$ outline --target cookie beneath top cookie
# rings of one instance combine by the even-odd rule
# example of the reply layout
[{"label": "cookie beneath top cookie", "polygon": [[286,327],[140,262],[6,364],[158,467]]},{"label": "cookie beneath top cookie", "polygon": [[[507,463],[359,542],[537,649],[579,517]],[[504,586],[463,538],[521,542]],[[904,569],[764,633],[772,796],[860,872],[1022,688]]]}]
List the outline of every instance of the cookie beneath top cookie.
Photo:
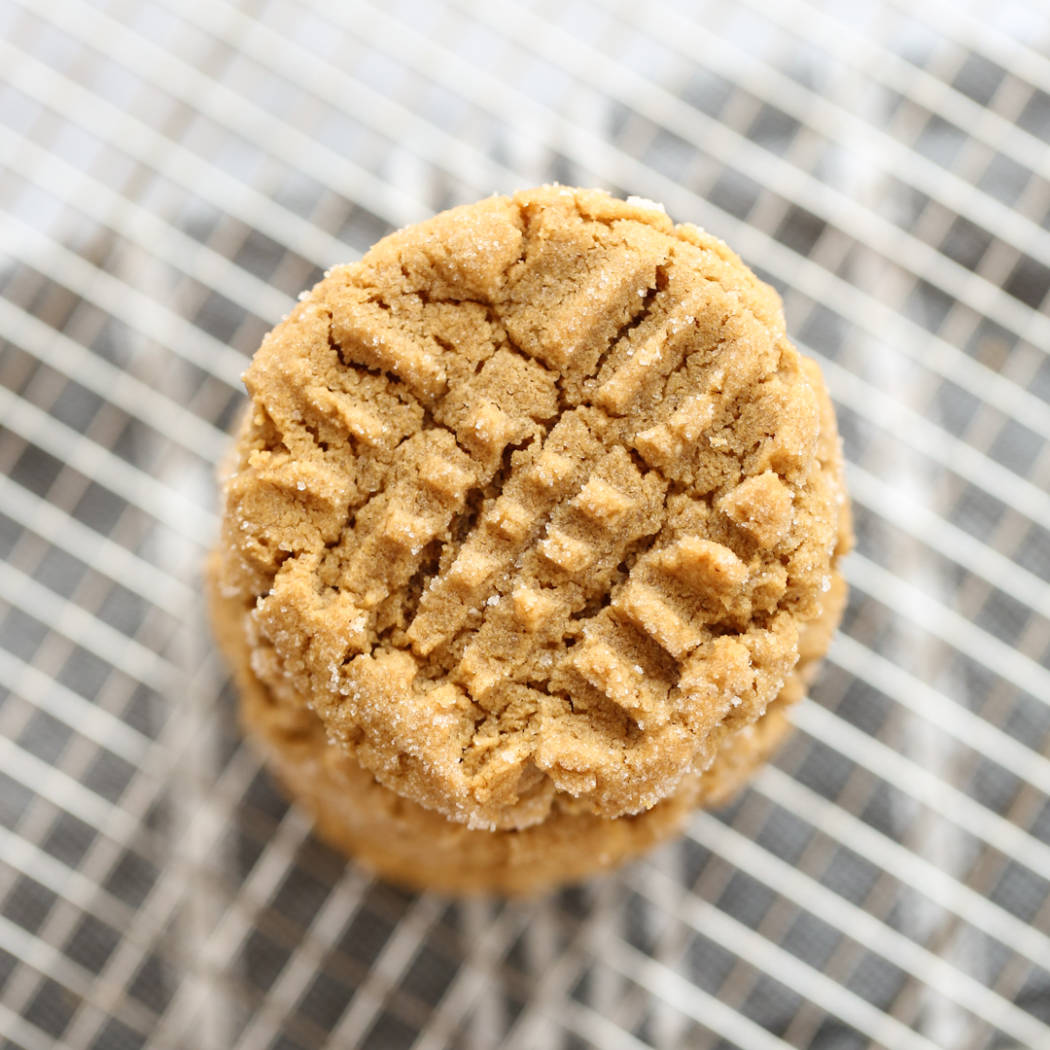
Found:
[{"label": "cookie beneath top cookie", "polygon": [[779,300],[722,242],[644,202],[618,200],[602,192],[546,187],[458,208],[381,240],[358,263],[333,269],[266,338],[244,377],[252,399],[226,485],[219,575],[225,597],[240,603],[255,677],[275,695],[313,711],[331,742],[397,795],[477,829],[520,829],[545,821],[555,803],[608,819],[647,810],[711,763],[726,741],[762,716],[799,662],[799,629],[821,618],[836,559],[848,542],[841,456],[830,403],[816,365],[801,357],[785,336]]},{"label": "cookie beneath top cookie", "polygon": [[236,600],[223,599],[210,587],[211,612],[217,638],[238,684],[242,726],[278,776],[314,819],[318,835],[383,877],[413,889],[433,889],[460,894],[486,890],[514,894],[547,890],[611,868],[675,835],[694,807],[717,805],[731,795],[791,730],[788,714],[813,666],[809,651],[821,656],[840,612],[845,590],[837,573],[822,618],[807,625],[802,634],[802,658],[779,695],[753,725],[729,736],[706,771],[685,777],[674,794],[639,815],[605,819],[556,800],[547,819],[524,830],[477,831],[409,801],[379,784],[337,744],[329,744],[319,719],[294,697],[281,700],[257,680],[249,665],[250,655],[241,625],[242,611]]}]

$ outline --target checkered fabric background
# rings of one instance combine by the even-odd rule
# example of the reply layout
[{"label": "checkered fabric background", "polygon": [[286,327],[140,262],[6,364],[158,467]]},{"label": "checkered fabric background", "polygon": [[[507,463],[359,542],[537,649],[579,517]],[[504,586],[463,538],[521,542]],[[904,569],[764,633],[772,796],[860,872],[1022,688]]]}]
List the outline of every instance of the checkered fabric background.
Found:
[{"label": "checkered fabric background", "polygon": [[[416,1048],[862,1048],[1050,1048],[1050,10],[1041,2],[504,0],[0,0],[0,1045],[5,1048]],[[239,738],[228,677],[207,637],[199,568],[216,531],[213,472],[243,395],[238,376],[262,335],[329,264],[354,258],[385,232],[455,203],[552,179],[643,195],[722,236],[782,292],[793,337],[823,365],[844,433],[859,544],[846,569],[853,591],[844,627],[782,753],[728,809],[695,815],[684,838],[616,874],[539,901],[460,901],[393,890],[323,847]]]}]

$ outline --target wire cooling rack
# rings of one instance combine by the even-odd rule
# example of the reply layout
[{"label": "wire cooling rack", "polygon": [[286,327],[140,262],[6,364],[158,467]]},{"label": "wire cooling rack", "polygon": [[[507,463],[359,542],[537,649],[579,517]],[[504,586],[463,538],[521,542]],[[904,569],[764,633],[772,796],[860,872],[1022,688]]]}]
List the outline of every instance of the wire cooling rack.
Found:
[{"label": "wire cooling rack", "polygon": [[[742,1],[719,3],[241,0],[0,0],[0,878],[0,1043],[19,1048],[641,1048],[1050,1048],[1050,24],[1040,3]],[[790,332],[825,369],[844,437],[860,547],[846,567],[853,592],[843,629],[782,753],[727,810],[695,815],[684,838],[616,874],[538,902],[452,901],[381,885],[321,845],[239,739],[228,678],[208,639],[200,591],[200,563],[216,532],[213,471],[243,395],[238,376],[262,335],[326,266],[355,257],[386,231],[453,204],[551,179],[647,196],[724,237],[784,295]]]}]

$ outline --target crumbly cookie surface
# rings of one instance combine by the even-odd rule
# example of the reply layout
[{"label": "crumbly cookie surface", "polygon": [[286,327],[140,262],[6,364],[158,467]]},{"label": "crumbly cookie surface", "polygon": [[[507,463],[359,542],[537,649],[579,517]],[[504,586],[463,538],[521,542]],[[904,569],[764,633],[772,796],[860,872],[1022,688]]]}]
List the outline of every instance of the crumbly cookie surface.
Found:
[{"label": "crumbly cookie surface", "polygon": [[221,576],[225,595],[241,603],[256,677],[272,691],[310,707],[331,742],[396,794],[474,828],[525,828],[559,808],[613,818],[651,808],[712,761],[727,737],[761,717],[799,661],[799,628],[821,617],[840,541],[844,495],[835,423],[819,373],[786,340],[778,299],[720,242],[653,209],[592,192],[550,187],[453,210],[380,241],[359,263],[333,270],[265,340],[245,377],[252,401],[226,488]]}]

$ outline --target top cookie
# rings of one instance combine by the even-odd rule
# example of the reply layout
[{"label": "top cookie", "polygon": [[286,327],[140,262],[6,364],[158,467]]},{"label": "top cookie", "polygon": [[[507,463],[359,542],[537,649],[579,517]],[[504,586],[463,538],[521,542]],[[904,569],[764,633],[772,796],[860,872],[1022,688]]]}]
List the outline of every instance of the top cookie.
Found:
[{"label": "top cookie", "polygon": [[337,742],[393,791],[473,827],[524,827],[544,819],[553,802],[609,816],[638,812],[672,793],[684,773],[708,765],[725,737],[759,718],[798,660],[798,628],[819,616],[835,554],[843,492],[836,428],[819,372],[786,340],[779,300],[723,243],[689,225],[674,226],[659,207],[590,191],[546,187],[458,208],[383,239],[355,265],[336,268],[267,336],[244,377],[252,399],[225,491],[223,588],[243,599],[256,674],[271,688],[312,708]]}]

